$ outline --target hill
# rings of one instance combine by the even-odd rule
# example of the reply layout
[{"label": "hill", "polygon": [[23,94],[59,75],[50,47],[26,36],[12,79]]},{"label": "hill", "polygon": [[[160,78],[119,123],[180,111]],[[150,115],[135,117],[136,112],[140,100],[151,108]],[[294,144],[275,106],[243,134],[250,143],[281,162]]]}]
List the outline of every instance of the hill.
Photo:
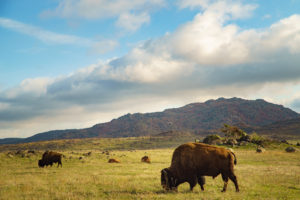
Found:
[{"label": "hill", "polygon": [[299,136],[300,134],[300,118],[297,118],[293,119],[275,122],[259,128],[255,129],[256,132],[260,134],[267,135],[280,136],[284,135],[295,136]]},{"label": "hill", "polygon": [[106,123],[97,124],[90,128],[84,129],[77,129],[50,131],[38,134],[31,137],[23,139],[8,139],[0,140],[0,144],[29,142],[58,139],[84,138],[99,137],[135,137],[140,136],[155,135],[173,130],[173,131],[188,132],[199,135],[205,135],[209,133],[217,132],[222,127],[224,123],[233,125],[242,124],[248,127],[262,127],[275,122],[299,118],[300,115],[288,108],[267,102],[261,99],[255,100],[248,100],[237,98],[232,98],[228,99],[222,98],[215,100],[209,100],[203,103],[194,103],[178,108],[168,109],[161,112],[147,113],[143,114],[139,113],[125,115],[119,118]]}]

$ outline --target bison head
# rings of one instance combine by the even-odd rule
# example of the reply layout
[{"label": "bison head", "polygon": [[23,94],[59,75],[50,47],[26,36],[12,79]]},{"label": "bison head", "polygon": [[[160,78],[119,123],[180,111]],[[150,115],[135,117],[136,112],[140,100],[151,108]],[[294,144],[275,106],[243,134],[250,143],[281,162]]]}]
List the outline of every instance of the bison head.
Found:
[{"label": "bison head", "polygon": [[172,190],[177,191],[177,186],[178,186],[177,182],[178,182],[176,178],[171,172],[168,168],[166,168],[161,171],[161,184],[163,188],[164,189],[168,191],[168,190]]},{"label": "bison head", "polygon": [[39,160],[38,163],[39,168],[40,167],[44,167],[45,165],[44,161],[43,160]]}]

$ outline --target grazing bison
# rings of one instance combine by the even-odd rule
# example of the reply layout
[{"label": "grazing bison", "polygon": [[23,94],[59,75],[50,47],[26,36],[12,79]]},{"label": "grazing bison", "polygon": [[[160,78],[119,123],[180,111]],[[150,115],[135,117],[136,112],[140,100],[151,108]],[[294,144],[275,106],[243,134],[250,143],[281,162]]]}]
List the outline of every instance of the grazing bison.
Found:
[{"label": "grazing bison", "polygon": [[190,190],[192,191],[194,186],[198,183],[200,184],[202,190],[204,190],[203,186],[205,182],[204,176],[211,176],[214,178],[221,174],[224,182],[224,186],[222,192],[226,191],[228,182],[228,178],[234,182],[237,193],[239,190],[237,179],[234,173],[233,168],[236,163],[236,159],[235,154],[231,151],[227,149],[201,143],[186,143],[176,148],[173,154],[171,165],[169,168],[166,168],[161,171],[161,184],[164,189],[169,190],[173,190],[177,191],[177,187],[182,183],[187,182],[190,184]]},{"label": "grazing bison", "polygon": [[57,167],[59,167],[60,164],[62,168],[62,161],[61,163],[62,154],[55,152],[49,151],[45,151],[43,155],[41,160],[38,161],[38,166],[41,167],[48,166],[49,164],[52,168],[53,163],[58,163]]},{"label": "grazing bison", "polygon": [[147,156],[145,156],[141,158],[141,162],[151,163],[151,161],[149,157]]},{"label": "grazing bison", "polygon": [[110,159],[109,159],[108,163],[120,163],[120,161],[116,159],[112,158]]}]

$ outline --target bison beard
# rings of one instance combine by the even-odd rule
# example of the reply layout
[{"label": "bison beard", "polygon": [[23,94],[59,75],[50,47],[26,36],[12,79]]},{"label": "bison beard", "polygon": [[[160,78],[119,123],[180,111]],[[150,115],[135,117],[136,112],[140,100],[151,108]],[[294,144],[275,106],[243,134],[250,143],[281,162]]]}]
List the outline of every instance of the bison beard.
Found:
[{"label": "bison beard", "polygon": [[201,187],[201,190],[204,190],[205,179],[204,176],[211,176],[214,178],[221,173],[224,184],[222,192],[226,191],[229,178],[234,182],[237,193],[239,189],[236,177],[233,171],[233,167],[236,162],[236,158],[234,153],[224,148],[208,145],[201,143],[188,143],[179,146],[175,150],[173,154],[171,166],[162,170],[161,173],[161,183],[162,187],[166,190],[173,190],[177,191],[177,187],[184,182],[188,182],[190,185],[190,190],[192,191],[194,187],[198,182]]}]

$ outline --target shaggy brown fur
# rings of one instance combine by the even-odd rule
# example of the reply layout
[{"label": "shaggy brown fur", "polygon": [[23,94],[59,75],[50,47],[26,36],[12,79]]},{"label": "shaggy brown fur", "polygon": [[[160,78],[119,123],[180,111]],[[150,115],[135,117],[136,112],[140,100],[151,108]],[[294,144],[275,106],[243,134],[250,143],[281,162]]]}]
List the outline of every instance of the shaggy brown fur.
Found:
[{"label": "shaggy brown fur", "polygon": [[141,158],[141,162],[151,163],[151,161],[149,157],[147,156],[145,156]]},{"label": "shaggy brown fur", "polygon": [[57,167],[59,167],[60,164],[62,168],[62,161],[61,163],[62,154],[55,152],[49,151],[45,151],[43,155],[41,160],[38,161],[39,168],[40,167],[42,167],[50,165],[52,168],[53,163],[58,163]]},{"label": "shaggy brown fur", "polygon": [[109,159],[108,163],[120,163],[120,161],[116,159],[112,158],[110,159]]},{"label": "shaggy brown fur", "polygon": [[222,192],[226,191],[228,182],[228,178],[234,182],[237,193],[239,190],[237,179],[234,173],[233,168],[236,163],[236,158],[233,152],[224,148],[214,146],[201,143],[186,143],[176,148],[173,154],[171,166],[162,170],[161,173],[161,183],[164,189],[169,190],[177,190],[178,185],[187,181],[190,185],[190,189],[193,190],[193,188],[198,182],[200,185],[202,190],[204,190],[203,186],[205,182],[204,176],[211,176],[214,178],[220,174],[221,174],[224,182],[224,186]]}]

